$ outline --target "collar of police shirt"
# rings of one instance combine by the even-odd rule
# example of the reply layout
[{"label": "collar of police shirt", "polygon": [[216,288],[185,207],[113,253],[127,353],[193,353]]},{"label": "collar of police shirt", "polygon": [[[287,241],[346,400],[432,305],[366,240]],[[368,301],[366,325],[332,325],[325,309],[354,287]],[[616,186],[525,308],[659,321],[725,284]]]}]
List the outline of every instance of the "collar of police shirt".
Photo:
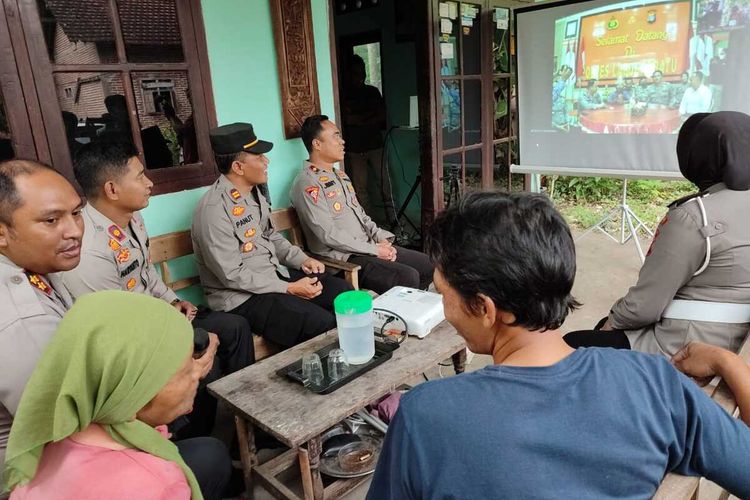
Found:
[{"label": "collar of police shirt", "polygon": [[27,283],[37,292],[36,296],[45,300],[49,300],[53,308],[62,312],[66,311],[72,307],[73,300],[59,278],[59,273],[52,273],[45,275],[34,273],[44,280],[44,283],[51,288],[51,293],[47,294],[30,283],[29,276],[24,269],[17,265],[4,255],[0,254],[0,275],[5,282],[6,276],[10,283],[16,285]]},{"label": "collar of police shirt", "polygon": [[[146,247],[148,239],[143,221],[138,212],[134,212],[132,217],[127,226],[123,228],[118,225],[99,211],[89,202],[84,208],[84,212],[89,216],[94,224],[95,230],[102,232],[109,233],[109,228],[113,226],[120,230],[126,239],[137,248],[142,249]],[[145,260],[147,257],[143,251]]]}]

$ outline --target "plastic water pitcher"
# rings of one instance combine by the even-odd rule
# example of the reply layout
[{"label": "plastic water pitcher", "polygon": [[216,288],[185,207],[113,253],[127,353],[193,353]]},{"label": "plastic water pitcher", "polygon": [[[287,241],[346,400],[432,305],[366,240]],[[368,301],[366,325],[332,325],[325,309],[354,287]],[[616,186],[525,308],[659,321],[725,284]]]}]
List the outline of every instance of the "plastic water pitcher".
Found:
[{"label": "plastic water pitcher", "polygon": [[362,364],[368,362],[375,355],[372,304],[372,297],[365,291],[348,291],[337,296],[334,301],[338,333],[339,344],[345,355],[347,363],[354,365]]}]

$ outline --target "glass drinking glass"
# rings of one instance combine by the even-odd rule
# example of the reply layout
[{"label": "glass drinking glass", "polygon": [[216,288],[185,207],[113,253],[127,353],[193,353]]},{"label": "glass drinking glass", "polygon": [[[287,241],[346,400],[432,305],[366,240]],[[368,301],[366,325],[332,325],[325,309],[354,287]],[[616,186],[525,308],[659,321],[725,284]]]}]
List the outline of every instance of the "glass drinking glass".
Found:
[{"label": "glass drinking glass", "polygon": [[327,370],[329,378],[332,381],[338,380],[344,376],[348,367],[343,349],[332,349],[328,355],[327,366]]},{"label": "glass drinking glass", "polygon": [[321,361],[319,357],[315,352],[304,356],[302,360],[302,375],[306,382],[306,384],[319,385],[323,382],[324,378],[323,370]]}]

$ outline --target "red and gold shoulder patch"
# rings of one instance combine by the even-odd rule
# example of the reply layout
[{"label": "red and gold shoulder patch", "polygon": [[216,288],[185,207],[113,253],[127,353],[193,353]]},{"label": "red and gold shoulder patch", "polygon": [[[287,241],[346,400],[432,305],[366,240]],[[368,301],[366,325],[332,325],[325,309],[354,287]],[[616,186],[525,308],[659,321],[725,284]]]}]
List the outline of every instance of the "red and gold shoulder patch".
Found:
[{"label": "red and gold shoulder patch", "polygon": [[319,169],[314,165],[310,165],[310,170],[314,173],[318,173],[319,171]]},{"label": "red and gold shoulder patch", "polygon": [[119,242],[121,242],[125,239],[125,235],[123,231],[116,225],[112,224],[114,225],[109,226],[108,231],[108,232],[113,238]]},{"label": "red and gold shoulder patch", "polygon": [[52,292],[51,288],[44,280],[40,275],[36,274],[29,274],[28,278],[31,285],[37,288],[46,294],[51,296]]},{"label": "red and gold shoulder patch", "polygon": [[132,290],[136,285],[136,279],[134,278],[130,278],[126,284],[126,288],[129,290]]},{"label": "red and gold shoulder patch", "polygon": [[236,188],[234,188],[230,190],[230,195],[233,200],[237,200],[237,199],[241,198],[241,194]]},{"label": "red and gold shoulder patch", "polygon": [[121,248],[116,258],[119,263],[123,263],[127,262],[130,258],[130,252],[128,248]]},{"label": "red and gold shoulder patch", "polygon": [[251,242],[247,242],[242,245],[242,252],[244,253],[248,253],[252,251],[255,247],[254,243],[250,241]]},{"label": "red and gold shoulder patch", "polygon": [[313,202],[317,204],[320,189],[316,186],[309,186],[305,188],[305,192],[312,198]]},{"label": "red and gold shoulder patch", "polygon": [[114,251],[118,251],[121,247],[120,243],[116,240],[114,239],[110,239],[108,243],[109,247]]},{"label": "red and gold shoulder patch", "polygon": [[341,212],[342,208],[342,204],[340,202],[336,201],[333,205],[333,210],[338,213]]},{"label": "red and gold shoulder patch", "polygon": [[244,235],[246,238],[250,238],[254,237],[256,233],[256,229],[254,228],[250,228],[245,231]]},{"label": "red and gold shoulder patch", "polygon": [[232,214],[237,217],[241,216],[245,211],[245,207],[238,205],[239,206],[234,206],[232,210]]}]

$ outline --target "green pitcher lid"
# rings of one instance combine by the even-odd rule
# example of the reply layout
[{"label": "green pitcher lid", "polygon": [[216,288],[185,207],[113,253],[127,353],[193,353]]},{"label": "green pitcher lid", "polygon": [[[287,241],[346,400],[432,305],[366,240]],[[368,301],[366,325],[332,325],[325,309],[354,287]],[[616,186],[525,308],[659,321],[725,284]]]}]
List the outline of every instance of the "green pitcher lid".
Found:
[{"label": "green pitcher lid", "polygon": [[343,314],[347,315],[365,313],[372,309],[372,298],[368,292],[354,290],[356,291],[348,291],[340,294],[335,298],[334,303],[335,312],[339,314]]}]

